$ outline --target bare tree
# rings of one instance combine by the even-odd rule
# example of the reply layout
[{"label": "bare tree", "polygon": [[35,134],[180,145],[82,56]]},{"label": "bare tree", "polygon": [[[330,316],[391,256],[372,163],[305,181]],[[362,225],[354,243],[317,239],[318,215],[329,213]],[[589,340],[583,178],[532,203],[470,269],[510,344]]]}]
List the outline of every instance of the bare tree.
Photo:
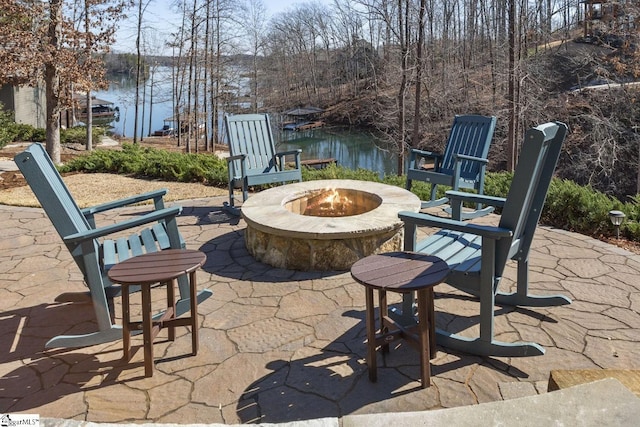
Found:
[{"label": "bare tree", "polygon": [[[414,119],[413,130],[412,145],[417,146],[420,139],[420,121],[422,78],[422,66],[423,58],[422,56],[424,41],[426,2],[426,0],[420,0],[418,24],[418,37],[416,47],[416,73],[415,96],[414,102],[415,102],[414,114],[413,121]],[[398,170],[401,171],[404,167]]]},{"label": "bare tree", "polygon": [[241,22],[246,35],[245,40],[247,52],[251,57],[250,84],[251,109],[254,113],[258,111],[258,72],[259,70],[258,63],[260,56],[263,52],[264,42],[264,38],[266,34],[266,21],[263,19],[266,14],[266,8],[261,0],[248,0],[242,9]]},{"label": "bare tree", "polygon": [[151,1],[138,0],[137,17],[136,48],[136,77],[135,100],[134,132],[133,139],[135,145],[138,141],[138,125],[140,121],[139,118],[140,92],[140,85],[143,78],[142,71],[143,73],[143,58],[142,54],[143,44],[142,34],[143,24],[143,15]]}]

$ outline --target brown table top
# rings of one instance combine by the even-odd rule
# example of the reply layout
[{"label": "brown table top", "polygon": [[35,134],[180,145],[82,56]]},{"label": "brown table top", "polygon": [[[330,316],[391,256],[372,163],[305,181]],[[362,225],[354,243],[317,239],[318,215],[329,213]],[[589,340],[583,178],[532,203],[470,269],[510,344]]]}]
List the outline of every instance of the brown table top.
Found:
[{"label": "brown table top", "polygon": [[351,268],[352,277],[358,282],[364,285],[379,289],[398,292],[410,292],[441,283],[447,276],[450,270],[446,262],[435,256],[411,252],[392,252],[380,254],[371,255],[357,261]]},{"label": "brown table top", "polygon": [[134,257],[117,264],[109,270],[108,276],[114,283],[125,284],[150,284],[167,281],[193,271],[203,265],[206,260],[206,255],[200,251],[196,250],[170,249],[157,252],[149,253]]}]

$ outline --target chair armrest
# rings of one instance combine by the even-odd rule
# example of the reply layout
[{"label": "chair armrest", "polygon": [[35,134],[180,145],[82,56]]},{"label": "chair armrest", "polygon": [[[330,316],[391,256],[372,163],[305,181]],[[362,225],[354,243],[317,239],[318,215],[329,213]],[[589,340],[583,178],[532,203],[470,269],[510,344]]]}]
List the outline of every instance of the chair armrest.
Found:
[{"label": "chair armrest", "polygon": [[[287,151],[279,152],[274,153],[274,161],[278,170],[284,171],[285,167],[286,155],[294,155],[295,170],[300,170],[301,166],[300,158],[302,150],[300,149],[295,149]],[[275,156],[279,159],[276,161]]]},{"label": "chair armrest", "polygon": [[230,156],[226,158],[227,162],[229,163],[236,160],[243,160],[246,158],[246,154],[237,154],[239,155]]},{"label": "chair armrest", "polygon": [[[503,207],[507,199],[501,197],[487,196],[487,195],[450,190],[445,193],[448,199],[451,210],[451,217],[455,220],[459,220],[463,218],[463,213],[462,209],[464,201],[465,202],[476,204],[476,206],[482,205],[486,205],[494,207]],[[492,209],[486,213],[488,213],[493,209],[491,208],[484,208],[486,209]],[[471,218],[468,215],[467,218]]]},{"label": "chair armrest", "polygon": [[438,153],[417,149],[411,149],[410,154],[409,164],[409,168],[420,169],[418,162],[418,157],[423,158],[429,158],[434,160],[433,169],[438,171],[444,154]]},{"label": "chair armrest", "polygon": [[478,157],[461,154],[453,154],[454,160],[455,161],[459,160],[457,159],[464,160],[478,162],[484,164],[488,164],[488,159],[484,158],[480,158]]},{"label": "chair armrest", "polygon": [[69,235],[64,237],[63,242],[68,243],[78,244],[85,241],[102,237],[122,231],[150,223],[174,218],[180,214],[183,208],[179,206],[173,207],[155,211],[149,213],[132,219],[82,232]]},{"label": "chair armrest", "polygon": [[165,188],[153,191],[122,199],[112,201],[102,204],[80,210],[84,216],[90,215],[133,204],[152,199],[162,199],[166,195],[167,191]]},{"label": "chair armrest", "polygon": [[456,202],[458,201],[463,202],[480,203],[484,205],[488,205],[498,207],[503,207],[506,201],[506,198],[478,194],[451,190],[445,192],[447,198],[452,202]]},{"label": "chair armrest", "polygon": [[409,211],[401,211],[398,215],[403,222],[416,226],[424,226],[441,228],[464,233],[468,233],[496,240],[507,237],[511,237],[513,233],[512,230],[498,227],[479,225],[461,221],[438,217],[432,215],[421,213],[417,213]]},{"label": "chair armrest", "polygon": [[[226,158],[228,165],[228,175],[230,190],[230,192],[234,185],[234,180],[241,178],[246,177],[246,166],[245,161],[248,155],[244,154],[240,154],[236,155],[230,156]],[[236,172],[235,167],[234,161],[240,160],[240,175],[238,176]]]},{"label": "chair armrest", "polygon": [[302,151],[301,149],[296,149],[292,150],[280,152],[275,153],[275,155],[280,157],[288,155],[300,155]]},{"label": "chair armrest", "polygon": [[433,151],[428,151],[417,149],[411,149],[410,153],[412,157],[416,155],[418,155],[422,157],[430,157],[435,158],[442,157],[443,155],[439,153],[431,152]]},{"label": "chair armrest", "polygon": [[[462,167],[462,161],[468,161],[473,162],[480,163],[480,175],[482,175],[488,161],[489,160],[481,158],[460,154],[453,154],[454,163],[453,167],[454,171],[454,182],[456,182],[460,179]],[[457,183],[454,187],[454,190],[458,190]]]},{"label": "chair armrest", "polygon": [[122,207],[142,202],[153,198],[155,210],[165,209],[163,197],[167,192],[166,188],[153,191],[118,200],[113,201],[87,208],[81,210],[81,212],[92,228],[96,229],[95,214]]}]

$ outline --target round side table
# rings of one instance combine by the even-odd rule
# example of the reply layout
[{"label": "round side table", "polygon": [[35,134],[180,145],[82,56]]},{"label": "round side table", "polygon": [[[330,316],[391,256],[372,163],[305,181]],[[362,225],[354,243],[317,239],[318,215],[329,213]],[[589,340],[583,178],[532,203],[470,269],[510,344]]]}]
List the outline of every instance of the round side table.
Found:
[{"label": "round side table", "polygon": [[[143,330],[145,376],[149,377],[153,375],[153,340],[162,328],[168,328],[169,341],[175,340],[175,326],[190,326],[192,339],[192,354],[196,356],[198,349],[197,311],[197,294],[196,271],[206,262],[206,254],[196,250],[171,249],[150,253],[133,257],[117,264],[109,270],[108,276],[112,282],[122,285],[123,337],[124,358],[129,361],[130,355],[130,336],[131,330]],[[177,278],[185,274],[189,274],[190,294],[190,316],[177,318],[176,313],[175,288],[177,284]],[[151,293],[151,286],[158,283],[167,286],[167,309],[159,319],[152,320]],[[132,322],[130,318],[130,305],[129,286],[140,285],[142,295],[142,322]]]},{"label": "round side table", "polygon": [[[391,342],[397,339],[403,339],[418,349],[420,354],[421,380],[423,389],[430,386],[430,360],[436,354],[433,287],[445,280],[450,270],[446,262],[435,256],[411,252],[392,252],[367,256],[354,263],[351,269],[352,277],[359,283],[365,286],[366,296],[367,362],[370,380],[375,382],[377,378],[376,350],[380,347],[387,352]],[[388,316],[386,291],[401,293],[417,292],[418,324],[408,326],[401,325]],[[380,314],[380,327],[376,332],[373,290],[378,290]]]}]

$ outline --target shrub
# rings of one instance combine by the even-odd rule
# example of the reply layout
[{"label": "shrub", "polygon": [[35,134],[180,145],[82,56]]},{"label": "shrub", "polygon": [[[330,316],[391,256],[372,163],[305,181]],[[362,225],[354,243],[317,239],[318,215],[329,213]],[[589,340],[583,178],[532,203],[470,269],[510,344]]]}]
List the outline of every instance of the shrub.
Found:
[{"label": "shrub", "polygon": [[16,133],[15,130],[15,124],[12,113],[4,110],[0,102],[0,148],[2,148],[15,140]]},{"label": "shrub", "polygon": [[[61,130],[60,134],[60,138],[61,144],[77,144],[86,145],[87,138],[86,135],[86,126],[77,126]],[[99,143],[102,136],[106,133],[104,128],[98,126],[92,128],[92,140],[93,144]]]},{"label": "shrub", "polygon": [[612,233],[608,212],[613,209],[622,209],[622,203],[603,193],[596,191],[589,187],[581,186],[572,181],[556,179],[551,182],[541,219],[543,223],[593,236],[608,235]]},{"label": "shrub", "polygon": [[228,181],[226,161],[213,155],[204,153],[196,154],[186,154],[142,147],[138,145],[124,143],[121,150],[95,150],[88,154],[79,156],[60,167],[60,172],[79,171],[115,173],[150,178],[157,178],[169,181],[188,182],[205,182],[215,186],[226,185]]},{"label": "shrub", "polygon": [[303,181],[329,179],[347,179],[379,182],[380,180],[378,174],[366,169],[359,169],[353,170],[334,164],[330,164],[323,169],[318,169],[303,167],[302,172]]},{"label": "shrub", "polygon": [[[30,125],[21,123],[15,123],[14,118],[12,113],[3,109],[0,102],[0,149],[12,142],[23,141],[41,142],[46,140],[46,129],[36,128]],[[60,134],[61,144],[72,144],[70,143],[86,145],[86,126],[78,126],[67,129],[61,129]],[[92,134],[93,143],[97,144],[102,136],[107,132],[103,127],[94,127]]]},{"label": "shrub", "polygon": [[500,197],[506,197],[508,194],[511,182],[513,178],[513,173],[507,172],[502,172],[498,173],[492,172],[494,173],[487,173],[485,180],[484,193],[488,195]]}]

